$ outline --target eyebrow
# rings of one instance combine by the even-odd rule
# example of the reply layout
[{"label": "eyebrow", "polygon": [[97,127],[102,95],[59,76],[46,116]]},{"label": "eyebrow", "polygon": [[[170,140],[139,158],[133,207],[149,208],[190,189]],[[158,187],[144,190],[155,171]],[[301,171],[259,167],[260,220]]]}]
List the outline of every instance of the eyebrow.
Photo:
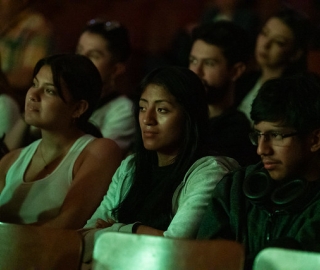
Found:
[{"label": "eyebrow", "polygon": [[[44,85],[49,86],[57,87],[52,83],[44,83]],[[34,81],[35,79],[38,83],[39,81],[37,77],[36,75],[34,78]]]},{"label": "eyebrow", "polygon": [[[277,34],[277,33],[273,36],[276,38],[280,39],[284,39],[285,42],[289,42],[291,41],[291,37],[285,36],[281,34]],[[263,28],[262,31],[265,30],[267,30],[269,33],[271,30],[271,28],[266,26],[266,27]]]},{"label": "eyebrow", "polygon": [[103,51],[99,49],[91,49],[89,50],[88,50],[87,54],[92,53],[97,53],[101,55],[104,55]]},{"label": "eyebrow", "polygon": [[[173,102],[166,100],[157,100],[153,103],[159,104],[157,103],[164,103],[162,102],[168,103],[172,105],[173,105]],[[148,103],[149,103],[149,101],[143,98],[140,98],[140,102],[141,101]]]},{"label": "eyebrow", "polygon": [[[265,133],[278,132],[283,133],[281,132],[286,132],[286,129],[289,129],[289,127],[273,127],[275,128],[267,129],[269,130],[262,132]],[[254,128],[255,133],[256,132],[260,132],[261,134],[261,130],[257,129],[258,128]]]},{"label": "eyebrow", "polygon": [[204,58],[195,56],[190,54],[189,56],[189,60],[191,58],[203,60],[206,60],[219,61],[218,57],[206,57]]}]

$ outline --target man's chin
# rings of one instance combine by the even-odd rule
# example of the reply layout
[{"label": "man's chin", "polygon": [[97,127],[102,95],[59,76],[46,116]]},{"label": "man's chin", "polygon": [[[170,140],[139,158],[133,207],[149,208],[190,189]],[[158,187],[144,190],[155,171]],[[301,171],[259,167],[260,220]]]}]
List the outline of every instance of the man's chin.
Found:
[{"label": "man's chin", "polygon": [[271,178],[276,181],[281,181],[285,179],[284,175],[280,172],[275,170],[268,170],[268,172]]}]

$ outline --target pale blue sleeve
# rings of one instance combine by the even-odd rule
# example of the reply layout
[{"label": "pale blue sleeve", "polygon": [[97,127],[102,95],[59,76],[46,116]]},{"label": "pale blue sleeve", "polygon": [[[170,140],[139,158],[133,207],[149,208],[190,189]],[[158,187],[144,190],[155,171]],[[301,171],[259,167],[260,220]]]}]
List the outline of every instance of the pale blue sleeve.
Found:
[{"label": "pale blue sleeve", "polygon": [[233,159],[225,157],[204,157],[195,162],[191,167],[185,177],[181,188],[178,188],[173,198],[173,208],[174,216],[168,228],[164,233],[164,237],[181,238],[196,238],[197,232],[206,209],[213,194],[213,191],[217,184],[223,177],[227,173],[239,167],[238,163]]}]

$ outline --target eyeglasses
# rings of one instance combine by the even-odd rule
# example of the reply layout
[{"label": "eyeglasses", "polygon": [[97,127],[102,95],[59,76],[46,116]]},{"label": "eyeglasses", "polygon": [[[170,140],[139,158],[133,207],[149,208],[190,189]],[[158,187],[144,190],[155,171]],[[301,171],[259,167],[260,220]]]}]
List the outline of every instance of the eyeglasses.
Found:
[{"label": "eyeglasses", "polygon": [[100,24],[102,24],[103,25],[105,30],[108,31],[110,31],[121,27],[122,25],[117,21],[106,21],[102,19],[93,19],[89,21],[88,20],[87,25],[90,26]]},{"label": "eyeglasses", "polygon": [[283,139],[286,138],[294,136],[299,134],[299,132],[295,131],[295,132],[284,134],[277,132],[268,132],[264,133],[254,132],[249,133],[249,137],[253,145],[258,145],[259,141],[262,136],[264,136],[264,141],[270,141],[271,144],[275,146],[284,146],[285,143],[284,143]]}]

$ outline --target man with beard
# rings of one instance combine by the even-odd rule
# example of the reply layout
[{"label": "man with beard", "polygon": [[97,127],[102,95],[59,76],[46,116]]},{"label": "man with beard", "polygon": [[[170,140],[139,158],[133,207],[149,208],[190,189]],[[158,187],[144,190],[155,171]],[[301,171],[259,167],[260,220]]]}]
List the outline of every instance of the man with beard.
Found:
[{"label": "man with beard", "polygon": [[192,37],[193,44],[191,50],[189,58],[189,69],[196,73],[204,83],[207,91],[207,98],[210,121],[208,129],[208,144],[211,149],[219,153],[236,159],[240,165],[247,165],[256,162],[259,156],[255,153],[255,149],[251,144],[248,135],[251,130],[250,123],[244,114],[236,109],[234,102],[235,96],[235,84],[239,77],[244,73],[250,53],[249,39],[245,30],[231,22],[227,21],[219,21],[198,26],[193,30]]}]

